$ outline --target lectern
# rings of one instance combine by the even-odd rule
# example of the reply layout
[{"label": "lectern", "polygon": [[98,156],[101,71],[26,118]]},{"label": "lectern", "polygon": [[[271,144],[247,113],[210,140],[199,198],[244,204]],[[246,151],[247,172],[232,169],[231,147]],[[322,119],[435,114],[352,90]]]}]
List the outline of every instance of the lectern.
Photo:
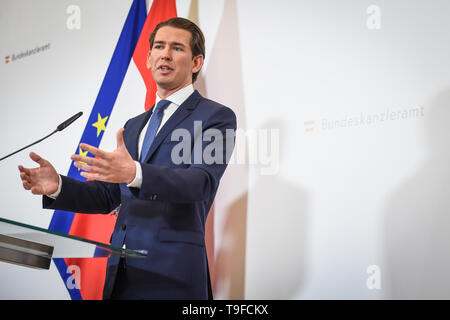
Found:
[{"label": "lectern", "polygon": [[11,263],[28,267],[42,269],[50,269],[51,258],[92,258],[116,256],[125,257],[145,258],[148,252],[145,250],[133,250],[115,247],[106,244],[85,239],[79,237],[73,236],[2,218],[0,218],[0,261]]}]

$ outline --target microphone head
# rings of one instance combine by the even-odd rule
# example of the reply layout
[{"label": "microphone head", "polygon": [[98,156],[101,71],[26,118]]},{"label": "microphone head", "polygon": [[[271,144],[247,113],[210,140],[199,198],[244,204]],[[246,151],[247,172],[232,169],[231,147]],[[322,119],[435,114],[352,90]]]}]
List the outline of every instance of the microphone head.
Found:
[{"label": "microphone head", "polygon": [[61,131],[67,127],[76,120],[84,113],[80,111],[80,112],[76,114],[59,125],[58,126],[56,130],[59,131]]}]

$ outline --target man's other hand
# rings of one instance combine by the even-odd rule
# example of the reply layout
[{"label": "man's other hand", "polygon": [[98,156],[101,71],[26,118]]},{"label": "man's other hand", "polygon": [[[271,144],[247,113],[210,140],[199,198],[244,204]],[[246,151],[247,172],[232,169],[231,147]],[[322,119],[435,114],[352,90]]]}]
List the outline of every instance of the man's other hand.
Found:
[{"label": "man's other hand", "polygon": [[75,166],[84,171],[79,174],[89,180],[96,180],[113,183],[129,183],[133,181],[136,175],[136,166],[131,156],[126,148],[123,137],[124,128],[121,128],[117,133],[117,147],[115,151],[111,152],[107,152],[93,146],[83,143],[80,144],[81,149],[89,152],[95,156],[95,158],[75,154],[71,156]]},{"label": "man's other hand", "polygon": [[26,190],[31,190],[32,194],[47,195],[54,193],[58,190],[59,182],[59,178],[58,174],[50,162],[42,158],[38,155],[33,152],[29,154],[32,160],[39,164],[39,167],[35,168],[25,168],[21,165],[18,166],[19,171],[23,186]]}]

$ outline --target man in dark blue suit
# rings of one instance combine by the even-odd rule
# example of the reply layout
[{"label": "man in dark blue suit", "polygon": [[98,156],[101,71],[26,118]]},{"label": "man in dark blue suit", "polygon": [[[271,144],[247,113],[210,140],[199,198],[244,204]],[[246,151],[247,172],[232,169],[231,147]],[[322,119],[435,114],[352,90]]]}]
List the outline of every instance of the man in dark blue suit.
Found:
[{"label": "man in dark blue suit", "polygon": [[43,202],[45,208],[88,213],[108,213],[117,208],[119,212],[111,240],[113,246],[148,250],[148,258],[109,258],[103,297],[110,299],[212,299],[212,294],[205,245],[205,223],[219,184],[234,146],[234,136],[236,128],[236,117],[231,109],[203,97],[192,86],[203,64],[204,56],[204,37],[200,29],[188,19],[174,18],[158,24],[150,37],[150,50],[147,60],[147,66],[151,71],[157,85],[156,105],[149,111],[127,121],[125,126],[117,132],[117,149],[110,153],[83,143],[79,146],[97,158],[73,154],[74,165],[83,171],[81,176],[93,181],[81,182],[58,174],[50,163],[34,153],[30,153],[30,157],[39,164],[38,168],[29,169],[19,166],[20,174],[24,188],[35,194],[44,195]]}]

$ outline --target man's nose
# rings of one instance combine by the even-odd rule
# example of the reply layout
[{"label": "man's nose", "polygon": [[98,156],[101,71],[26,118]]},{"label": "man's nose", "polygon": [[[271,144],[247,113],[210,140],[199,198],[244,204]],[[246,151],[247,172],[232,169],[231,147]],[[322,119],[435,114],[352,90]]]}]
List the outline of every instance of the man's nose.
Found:
[{"label": "man's nose", "polygon": [[162,52],[161,55],[161,59],[166,60],[171,60],[172,56],[171,58],[171,51],[169,47],[170,46],[166,46]]}]

